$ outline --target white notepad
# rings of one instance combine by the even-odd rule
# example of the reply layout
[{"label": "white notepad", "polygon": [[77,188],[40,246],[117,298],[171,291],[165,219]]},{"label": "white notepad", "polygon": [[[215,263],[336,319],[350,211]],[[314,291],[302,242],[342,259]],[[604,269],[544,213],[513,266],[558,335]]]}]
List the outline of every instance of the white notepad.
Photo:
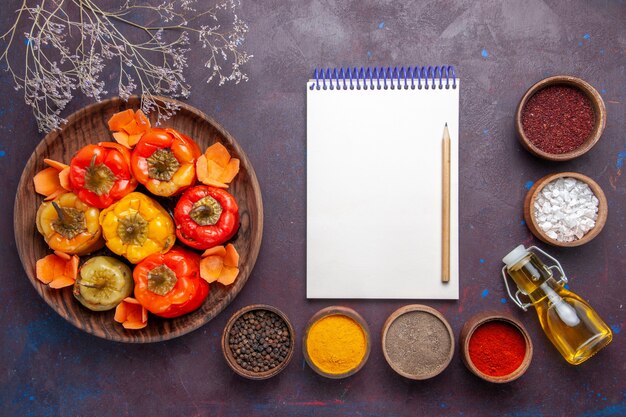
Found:
[{"label": "white notepad", "polygon": [[[459,278],[458,269],[458,164],[459,82],[450,66],[406,71],[377,70],[368,72],[363,70],[316,71],[316,78],[307,82],[307,298],[444,299],[458,299]],[[450,282],[442,283],[441,276],[442,230],[442,135],[447,121],[451,138],[451,233]]]}]

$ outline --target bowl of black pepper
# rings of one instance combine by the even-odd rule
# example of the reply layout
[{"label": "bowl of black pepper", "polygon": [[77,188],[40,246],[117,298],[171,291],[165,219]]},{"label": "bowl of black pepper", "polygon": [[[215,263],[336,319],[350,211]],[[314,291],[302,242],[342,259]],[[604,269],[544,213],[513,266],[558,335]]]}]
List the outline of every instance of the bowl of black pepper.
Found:
[{"label": "bowl of black pepper", "polygon": [[579,78],[566,75],[560,75],[546,78],[536,83],[524,94],[516,110],[515,125],[520,143],[531,153],[541,158],[553,161],[567,161],[578,157],[589,151],[600,139],[606,124],[606,108],[601,96],[593,86]]},{"label": "bowl of black pepper", "polygon": [[225,327],[222,336],[222,350],[227,363],[235,373],[252,380],[260,380],[270,378],[281,372],[289,363],[293,355],[294,350],[295,332],[287,316],[281,311],[273,306],[261,304],[255,304],[243,308],[238,311],[230,318]]}]

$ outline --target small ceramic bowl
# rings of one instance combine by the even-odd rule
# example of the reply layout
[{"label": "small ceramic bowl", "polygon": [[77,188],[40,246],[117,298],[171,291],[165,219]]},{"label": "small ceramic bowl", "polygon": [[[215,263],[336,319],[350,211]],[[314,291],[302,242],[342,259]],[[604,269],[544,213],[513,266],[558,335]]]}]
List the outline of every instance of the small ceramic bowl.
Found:
[{"label": "small ceramic bowl", "polygon": [[[440,312],[426,305],[415,304],[401,307],[389,316],[382,329],[382,348],[385,359],[393,370],[403,377],[414,380],[424,380],[437,376],[447,368],[454,354],[454,335],[448,322]],[[389,344],[395,343],[394,336],[390,334],[390,330],[396,321],[407,315],[416,315],[421,315],[432,323],[437,323],[438,329],[431,328],[426,332],[417,332],[418,334],[411,336],[406,334],[410,331],[405,324],[396,323],[404,327],[398,332],[403,335],[397,342],[406,346],[397,346],[396,349],[402,349],[404,354],[393,353]],[[407,369],[412,366],[402,364],[402,359],[410,356],[412,360],[425,362],[420,364],[415,364],[416,367],[423,367],[424,371],[414,371]],[[432,342],[434,336],[438,336],[443,343],[437,344]],[[441,349],[435,354],[436,358],[432,355],[433,349]],[[424,351],[420,352],[420,344],[424,347]],[[439,360],[433,365],[432,360]],[[436,331],[440,333],[437,335],[432,333]],[[395,356],[404,356],[399,359]],[[411,339],[408,343],[407,336]],[[427,355],[432,356],[427,359]]]},{"label": "small ceramic bowl", "polygon": [[[532,233],[540,240],[551,245],[561,247],[575,247],[587,243],[596,237],[602,230],[606,222],[608,214],[608,204],[604,192],[598,184],[588,176],[579,173],[571,172],[563,172],[548,175],[536,181],[526,195],[524,203],[524,216],[526,224]],[[588,185],[599,201],[598,208],[598,214],[594,228],[589,231],[580,239],[569,242],[563,242],[550,238],[539,226],[535,216],[534,204],[540,191],[549,183],[561,177],[568,177],[577,179],[584,182]]]},{"label": "small ceramic bowl", "polygon": [[[580,78],[564,75],[560,75],[543,79],[532,86],[524,95],[520,101],[517,108],[515,118],[515,124],[518,137],[522,145],[531,153],[541,158],[553,161],[567,161],[578,157],[589,151],[599,140],[605,128],[606,122],[606,110],[604,102],[601,96],[594,87]],[[556,85],[565,85],[577,88],[581,91],[589,98],[595,114],[594,127],[590,135],[587,139],[581,146],[570,152],[561,154],[553,154],[545,152],[534,145],[525,134],[522,125],[522,114],[524,107],[528,101],[535,93],[544,88]]]},{"label": "small ceramic bowl", "polygon": [[[306,327],[303,338],[303,344],[302,348],[305,360],[310,367],[318,374],[324,377],[332,379],[341,379],[349,377],[357,373],[365,364],[368,360],[371,348],[369,326],[363,317],[353,309],[341,306],[330,306],[320,310],[311,317]],[[361,326],[366,340],[366,351],[364,356],[360,363],[354,368],[344,373],[338,374],[327,373],[318,367],[312,360],[307,349],[309,333],[313,325],[320,320],[326,317],[335,315],[342,315],[352,319]]]},{"label": "small ceramic bowl", "polygon": [[[460,343],[463,361],[468,369],[477,376],[486,381],[494,383],[506,383],[517,379],[525,373],[531,362],[533,354],[533,344],[527,331],[521,323],[513,317],[506,314],[491,312],[483,312],[474,316],[467,321],[461,330]],[[480,371],[472,362],[469,352],[469,346],[471,337],[477,329],[484,324],[493,321],[500,321],[509,324],[518,330],[523,335],[526,345],[525,356],[518,368],[509,374],[502,376],[494,376],[488,375]]]},{"label": "small ceramic bowl", "polygon": [[[253,380],[261,380],[270,378],[278,374],[286,368],[293,356],[295,341],[295,332],[291,323],[285,314],[275,307],[263,304],[255,304],[244,307],[233,314],[227,323],[224,329],[221,342],[222,346],[222,350],[227,363],[234,372],[243,377]],[[235,322],[243,315],[248,312],[257,310],[273,312],[285,322],[289,331],[290,339],[290,343],[288,353],[284,361],[274,368],[264,372],[252,372],[242,367],[237,363],[232,351],[228,342],[230,332]]]}]

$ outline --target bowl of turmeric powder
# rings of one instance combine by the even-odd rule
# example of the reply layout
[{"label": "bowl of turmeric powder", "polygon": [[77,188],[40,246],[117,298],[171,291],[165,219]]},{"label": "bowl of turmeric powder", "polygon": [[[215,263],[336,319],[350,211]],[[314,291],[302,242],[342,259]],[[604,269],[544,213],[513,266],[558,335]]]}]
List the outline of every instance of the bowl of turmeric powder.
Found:
[{"label": "bowl of turmeric powder", "polygon": [[303,337],[303,354],[308,365],[318,374],[326,378],[337,379],[346,378],[358,372],[367,362],[370,352],[370,334],[368,325],[361,315],[351,308],[339,306],[330,306],[319,311],[310,318]]}]

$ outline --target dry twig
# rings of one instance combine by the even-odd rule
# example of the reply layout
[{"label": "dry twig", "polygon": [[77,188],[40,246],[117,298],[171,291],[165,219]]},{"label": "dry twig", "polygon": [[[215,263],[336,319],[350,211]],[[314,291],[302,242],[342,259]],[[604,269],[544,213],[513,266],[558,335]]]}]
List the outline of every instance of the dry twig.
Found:
[{"label": "dry twig", "polygon": [[[117,71],[117,93],[124,99],[135,93],[141,95],[143,112],[157,111],[159,121],[169,117],[178,109],[170,104],[155,100],[156,95],[187,98],[191,91],[183,76],[192,39],[201,45],[209,82],[216,79],[220,85],[231,81],[237,83],[248,80],[241,68],[252,56],[241,50],[248,27],[237,15],[240,0],[223,0],[201,13],[196,10],[196,0],[178,0],[162,1],[159,5],[139,4],[129,0],[117,11],[109,11],[101,8],[96,0],[40,0],[36,6],[28,6],[29,0],[25,0],[17,11],[15,23],[0,38],[5,43],[0,62],[12,76],[16,90],[24,90],[25,101],[32,109],[40,131],[48,131],[59,128],[64,121],[61,113],[78,89],[87,96],[99,101],[106,93],[105,82],[100,78],[105,67],[114,67]],[[16,32],[24,19],[30,21],[30,29],[24,33],[25,53],[24,73],[16,72],[9,52],[21,36]],[[228,27],[223,27],[219,21],[228,18],[232,19]],[[149,26],[139,22],[158,20],[158,24]]]}]

